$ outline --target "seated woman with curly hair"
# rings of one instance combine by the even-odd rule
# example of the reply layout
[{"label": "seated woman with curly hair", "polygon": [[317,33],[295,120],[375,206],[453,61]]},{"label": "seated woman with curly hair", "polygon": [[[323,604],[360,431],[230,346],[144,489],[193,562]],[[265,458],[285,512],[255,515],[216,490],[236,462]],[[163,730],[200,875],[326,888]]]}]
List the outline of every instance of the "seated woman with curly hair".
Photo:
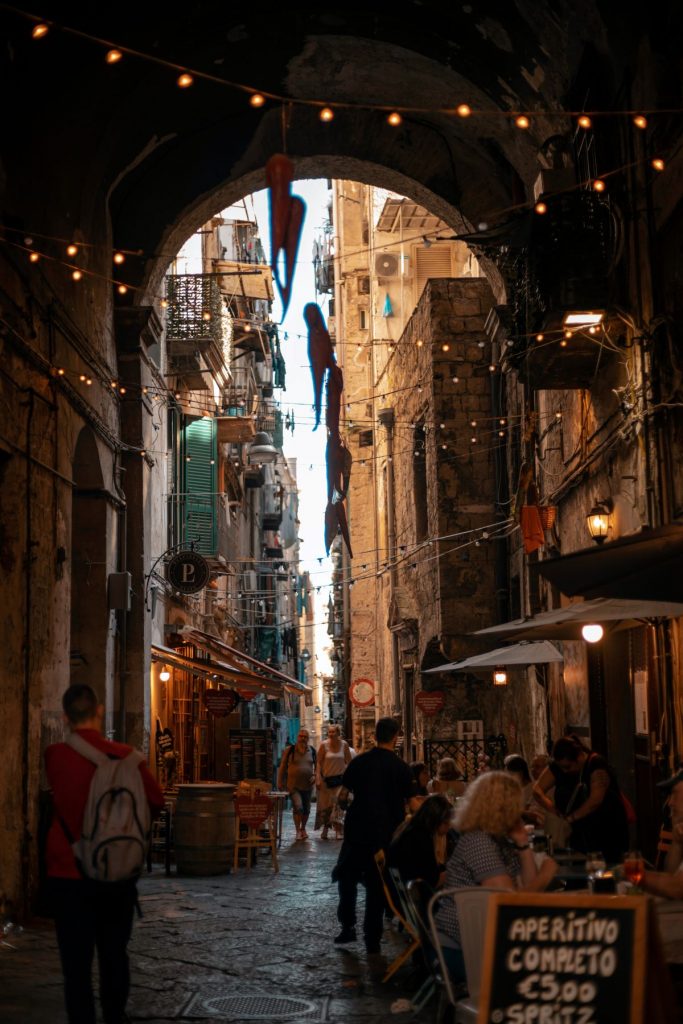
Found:
[{"label": "seated woman with curly hair", "polygon": [[[480,776],[469,785],[465,794],[458,803],[454,818],[454,827],[460,834],[446,868],[445,888],[464,888],[478,886],[495,889],[539,891],[547,886],[557,871],[556,863],[548,858],[537,868],[522,819],[523,799],[521,786],[509,772],[490,771]],[[456,907],[454,900],[444,899],[437,914],[437,926],[441,936],[445,958],[454,982],[465,981],[465,972]]]}]

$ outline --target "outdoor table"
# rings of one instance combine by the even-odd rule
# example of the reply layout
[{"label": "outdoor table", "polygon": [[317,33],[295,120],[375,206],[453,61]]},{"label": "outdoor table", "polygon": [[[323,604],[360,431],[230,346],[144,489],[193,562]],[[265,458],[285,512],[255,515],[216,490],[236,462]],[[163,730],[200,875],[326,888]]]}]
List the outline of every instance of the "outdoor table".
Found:
[{"label": "outdoor table", "polygon": [[665,959],[667,963],[683,964],[683,901],[654,898],[655,912],[662,943]]}]

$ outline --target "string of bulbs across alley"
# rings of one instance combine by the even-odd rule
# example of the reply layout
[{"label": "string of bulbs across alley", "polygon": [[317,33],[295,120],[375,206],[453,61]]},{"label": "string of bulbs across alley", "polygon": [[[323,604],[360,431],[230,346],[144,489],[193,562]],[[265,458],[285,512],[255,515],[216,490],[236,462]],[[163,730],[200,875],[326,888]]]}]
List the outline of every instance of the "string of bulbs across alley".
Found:
[{"label": "string of bulbs across alley", "polygon": [[[337,532],[341,534],[351,557],[351,542],[346,513],[346,503],[353,459],[340,431],[344,383],[343,375],[320,306],[309,302],[302,311],[308,330],[308,353],[313,385],[314,431],[320,423],[323,409],[322,392],[326,390],[325,424],[326,432],[327,505],[325,512],[325,548],[328,553]],[[292,192],[295,167],[285,152],[273,154],[267,161],[265,171],[270,203],[271,269],[280,298],[283,320],[289,305],[306,209],[304,201]],[[44,40],[54,28],[106,48],[105,61],[110,66],[118,65],[126,56],[164,66],[178,72],[176,82],[181,89],[189,89],[197,79],[247,93],[251,107],[260,108],[271,102],[282,104],[283,146],[286,141],[286,106],[299,105],[317,108],[322,123],[333,121],[335,114],[333,107],[317,99],[292,99],[175,64],[162,58],[121,46],[66,25],[50,22],[3,4],[0,8],[20,14],[32,22],[33,40]],[[439,109],[430,111],[420,107],[398,107],[394,109],[370,104],[339,103],[339,109],[371,109],[388,113],[387,121],[393,128],[401,125],[404,115],[423,113],[445,114],[466,120],[473,116],[502,116],[514,118],[515,128],[527,131],[538,112],[475,111],[468,103],[460,103],[451,110]],[[67,266],[75,283],[89,275],[114,286],[121,297],[137,287],[34,248],[32,235],[25,234],[21,243],[10,237],[9,244],[26,252],[30,263],[38,263],[42,258]],[[577,128],[587,131],[592,128],[596,112],[545,111],[542,116],[576,117]],[[598,116],[629,114],[636,130],[647,130],[649,112],[601,111]],[[606,178],[626,168],[618,168],[574,187],[590,187],[598,193],[606,190]],[[553,197],[545,195],[532,206],[536,214],[544,216]],[[68,241],[64,253],[73,261],[79,254],[79,243]],[[117,249],[112,258],[115,266],[121,267],[131,253]],[[120,398],[127,393],[127,385],[112,379],[109,386]],[[665,170],[662,157],[653,157],[649,164],[657,173]],[[501,417],[494,432],[504,438],[507,420]],[[565,346],[578,330],[564,330],[560,344]],[[91,386],[94,377],[79,373],[79,382]],[[535,334],[535,344],[544,344],[545,334]],[[64,367],[55,367],[56,377],[66,376]],[[477,445],[481,437],[472,434],[469,445]],[[149,459],[150,452],[141,446],[139,453]],[[593,336],[599,329],[592,325],[586,329]],[[445,341],[440,347],[445,354],[451,346]],[[252,322],[244,320],[244,330],[252,329]],[[444,439],[439,446],[443,452],[449,449]],[[395,343],[389,342],[390,356],[394,355]],[[161,306],[168,306],[168,298],[159,298]],[[491,361],[489,370],[496,373],[498,366]],[[150,394],[150,386],[142,386],[142,394]],[[173,400],[181,400],[182,392],[175,392]],[[210,320],[211,314],[206,310],[202,318]],[[477,428],[477,420],[471,420],[471,429]],[[414,453],[417,458],[423,453],[418,449]],[[532,204],[518,204],[517,209]],[[499,214],[512,212],[510,207]]]}]

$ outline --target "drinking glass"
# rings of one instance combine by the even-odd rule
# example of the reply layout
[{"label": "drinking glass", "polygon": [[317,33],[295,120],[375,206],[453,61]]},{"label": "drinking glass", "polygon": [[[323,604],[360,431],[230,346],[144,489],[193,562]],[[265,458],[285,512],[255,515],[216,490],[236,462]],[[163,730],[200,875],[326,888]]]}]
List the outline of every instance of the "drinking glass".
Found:
[{"label": "drinking glass", "polygon": [[645,863],[642,855],[640,851],[635,850],[627,852],[624,862],[624,874],[627,880],[635,887],[638,888],[645,874]]},{"label": "drinking glass", "polygon": [[606,861],[601,851],[597,851],[587,853],[586,858],[586,873],[592,877],[602,874],[606,869]]}]

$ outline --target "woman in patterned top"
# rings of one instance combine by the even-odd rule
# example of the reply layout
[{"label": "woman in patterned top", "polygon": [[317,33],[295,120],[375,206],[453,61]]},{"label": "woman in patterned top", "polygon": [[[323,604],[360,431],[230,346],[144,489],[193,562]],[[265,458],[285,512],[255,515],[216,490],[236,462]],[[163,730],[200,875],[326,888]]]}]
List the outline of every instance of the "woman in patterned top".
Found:
[{"label": "woman in patterned top", "polygon": [[[460,836],[446,868],[445,888],[465,888],[479,886],[494,889],[540,891],[547,886],[557,871],[556,863],[547,857],[538,870],[522,819],[523,797],[520,783],[508,772],[490,771],[481,775],[469,785],[465,795],[459,800],[453,824]],[[465,981],[465,970],[460,938],[460,932],[454,900],[444,899],[437,914],[437,923],[447,964],[455,983]]]}]

